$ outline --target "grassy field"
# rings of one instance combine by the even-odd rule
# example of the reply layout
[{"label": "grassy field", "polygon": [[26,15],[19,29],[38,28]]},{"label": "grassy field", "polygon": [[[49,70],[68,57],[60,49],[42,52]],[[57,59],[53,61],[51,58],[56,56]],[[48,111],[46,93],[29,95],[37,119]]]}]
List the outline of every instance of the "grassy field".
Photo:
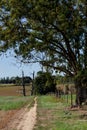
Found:
[{"label": "grassy field", "polygon": [[67,104],[64,100],[60,99],[56,99],[55,97],[51,96],[41,96],[39,97],[38,98],[38,105],[37,114],[38,112],[37,117],[37,123],[35,127],[35,130],[86,130],[87,128],[87,120],[86,115],[87,117],[87,111],[79,110],[80,109],[76,110],[71,110],[68,105],[70,105],[69,103],[67,106]]},{"label": "grassy field", "polygon": [[0,110],[5,110],[5,111],[9,110],[18,109],[22,107],[27,104],[31,104],[33,100],[34,97],[32,96],[28,97],[30,96],[25,97],[21,96],[7,96],[3,97],[5,96],[0,96]]}]

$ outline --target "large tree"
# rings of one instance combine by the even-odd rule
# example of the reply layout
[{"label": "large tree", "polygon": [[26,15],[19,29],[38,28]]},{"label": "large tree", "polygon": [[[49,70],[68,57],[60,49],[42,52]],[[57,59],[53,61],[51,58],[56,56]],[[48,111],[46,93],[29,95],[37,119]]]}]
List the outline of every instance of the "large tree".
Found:
[{"label": "large tree", "polygon": [[[10,48],[13,48],[16,54],[22,58],[22,61],[33,62],[38,61],[42,64],[53,68],[70,76],[72,76],[76,77],[77,99],[77,103],[79,104],[80,99],[82,99],[80,88],[82,91],[82,87],[83,85],[86,80],[87,64],[87,11],[87,4],[86,0],[49,0],[20,0],[22,1],[16,0],[1,0],[0,3],[0,41],[1,39],[0,50],[1,50],[5,51]],[[85,90],[85,98],[87,98],[86,89]]]}]

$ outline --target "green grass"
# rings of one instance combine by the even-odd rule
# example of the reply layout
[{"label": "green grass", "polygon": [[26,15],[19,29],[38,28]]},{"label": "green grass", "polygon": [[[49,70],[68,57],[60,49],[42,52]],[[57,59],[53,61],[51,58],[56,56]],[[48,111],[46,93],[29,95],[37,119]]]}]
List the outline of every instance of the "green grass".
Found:
[{"label": "green grass", "polygon": [[30,103],[31,105],[32,102],[34,97],[30,96],[26,97],[20,96],[7,96],[5,97],[1,96],[0,99],[0,110],[7,110],[18,109],[24,106],[25,105]]},{"label": "green grass", "polygon": [[87,120],[80,118],[80,117],[82,113],[81,113],[78,111],[70,111],[68,108],[70,104],[68,104],[67,105],[66,100],[60,99],[58,99],[52,96],[42,96],[38,97],[38,105],[37,114],[38,112],[37,117],[37,123],[35,127],[35,130],[86,130],[87,128]]}]

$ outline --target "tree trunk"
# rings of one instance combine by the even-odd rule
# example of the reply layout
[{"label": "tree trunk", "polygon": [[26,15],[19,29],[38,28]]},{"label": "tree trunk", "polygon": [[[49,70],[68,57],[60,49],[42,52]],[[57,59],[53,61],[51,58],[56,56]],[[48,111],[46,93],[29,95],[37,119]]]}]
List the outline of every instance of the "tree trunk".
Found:
[{"label": "tree trunk", "polygon": [[80,94],[79,93],[80,91],[78,86],[76,86],[76,105],[80,106],[80,97],[79,99],[80,95],[79,97]]},{"label": "tree trunk", "polygon": [[71,106],[73,106],[73,97],[72,88],[71,91]]},{"label": "tree trunk", "polygon": [[87,99],[87,89],[85,85],[81,80],[77,80],[75,83],[76,91],[76,105],[81,106],[83,102],[85,102]]}]

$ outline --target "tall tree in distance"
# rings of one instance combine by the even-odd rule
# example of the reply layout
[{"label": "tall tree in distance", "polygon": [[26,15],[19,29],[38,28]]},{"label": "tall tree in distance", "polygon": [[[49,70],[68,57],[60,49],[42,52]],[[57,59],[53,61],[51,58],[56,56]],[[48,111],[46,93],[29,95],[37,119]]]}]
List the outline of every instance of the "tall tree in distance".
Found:
[{"label": "tall tree in distance", "polygon": [[[1,50],[5,51],[10,48],[13,48],[17,56],[21,57],[23,62],[34,62],[39,61],[42,65],[51,67],[69,76],[73,76],[75,77],[77,93],[77,98],[76,100],[77,104],[82,103],[82,99],[86,99],[87,97],[86,87],[82,87],[82,86],[86,86],[86,82],[87,64],[87,55],[86,57],[87,51],[87,4],[86,0],[49,0],[32,0],[20,0],[22,1],[14,0],[8,0],[10,1],[5,0],[1,0],[0,3],[0,12],[1,16],[0,21],[0,41],[1,39],[0,50]],[[43,58],[44,55],[44,60]]]}]

